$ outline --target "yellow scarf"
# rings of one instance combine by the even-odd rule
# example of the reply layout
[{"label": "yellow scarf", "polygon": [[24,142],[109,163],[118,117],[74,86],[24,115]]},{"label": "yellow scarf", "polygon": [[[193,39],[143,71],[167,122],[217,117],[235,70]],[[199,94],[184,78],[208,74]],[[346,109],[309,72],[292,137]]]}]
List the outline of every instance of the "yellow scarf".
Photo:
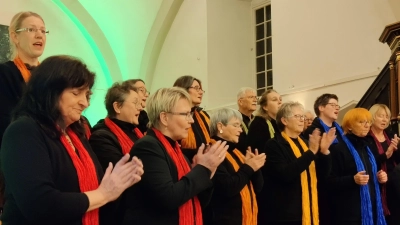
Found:
[{"label": "yellow scarf", "polygon": [[[246,185],[240,192],[242,203],[242,225],[257,225],[257,221],[258,207],[256,197],[252,183],[250,181],[250,186]],[[226,154],[226,158],[231,164],[236,172],[238,171],[240,167],[236,161],[232,156],[231,154],[227,152]],[[239,159],[243,165],[245,157],[239,150],[235,149],[233,152]],[[216,141],[213,139],[211,139],[211,144],[214,144]]]},{"label": "yellow scarf", "polygon": [[[301,174],[302,199],[302,225],[311,225],[311,218],[309,194],[309,188],[307,175],[307,171],[303,171]],[[311,182],[311,194],[312,200],[311,204],[312,212],[312,217],[313,225],[318,225],[319,223],[318,205],[317,188],[317,179],[316,175],[315,164],[313,160],[309,167],[310,178]],[[291,148],[293,152],[297,158],[301,157],[301,152],[297,146],[292,140],[285,132],[281,132],[283,138],[289,143]],[[302,139],[298,136],[298,140],[302,148],[305,152],[309,150],[307,146]]]},{"label": "yellow scarf", "polygon": [[269,121],[271,120],[266,120],[266,122],[268,125],[269,130],[271,139],[274,138],[275,131],[273,126],[271,122]]}]

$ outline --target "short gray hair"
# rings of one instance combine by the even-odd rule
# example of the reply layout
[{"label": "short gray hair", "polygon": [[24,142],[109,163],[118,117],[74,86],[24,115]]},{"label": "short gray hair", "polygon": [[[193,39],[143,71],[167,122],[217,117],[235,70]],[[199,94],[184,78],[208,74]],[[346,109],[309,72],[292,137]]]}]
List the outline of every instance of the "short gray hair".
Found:
[{"label": "short gray hair", "polygon": [[180,99],[186,99],[189,103],[190,106],[192,103],[191,99],[187,91],[182,88],[176,87],[170,88],[162,88],[158,90],[148,98],[147,108],[147,112],[149,120],[149,127],[152,128],[152,127],[159,128],[160,118],[160,114],[163,112],[171,112],[172,110]]},{"label": "short gray hair", "polygon": [[256,94],[256,92],[253,88],[249,87],[244,87],[240,88],[238,93],[237,96],[237,100],[239,100],[239,99],[244,97],[246,93],[247,92],[251,92],[255,94]]},{"label": "short gray hair", "polygon": [[283,103],[277,113],[276,119],[277,125],[280,131],[283,131],[285,127],[281,120],[283,118],[288,118],[293,115],[293,111],[292,113],[293,108],[298,107],[302,109],[304,112],[304,107],[301,103],[297,102],[289,101],[290,102]]},{"label": "short gray hair", "polygon": [[214,136],[217,135],[218,131],[217,124],[220,122],[225,125],[233,118],[237,118],[238,119],[242,122],[242,116],[240,112],[236,110],[229,108],[222,108],[213,112],[210,119],[210,136]]}]

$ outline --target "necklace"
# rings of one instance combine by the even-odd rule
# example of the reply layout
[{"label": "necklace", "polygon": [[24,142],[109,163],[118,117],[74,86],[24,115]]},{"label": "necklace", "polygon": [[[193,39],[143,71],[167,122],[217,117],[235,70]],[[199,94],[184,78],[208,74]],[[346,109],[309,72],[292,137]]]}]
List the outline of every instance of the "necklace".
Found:
[{"label": "necklace", "polygon": [[62,131],[63,134],[66,138],[71,147],[74,149],[75,152],[76,150],[68,134],[64,131]]}]

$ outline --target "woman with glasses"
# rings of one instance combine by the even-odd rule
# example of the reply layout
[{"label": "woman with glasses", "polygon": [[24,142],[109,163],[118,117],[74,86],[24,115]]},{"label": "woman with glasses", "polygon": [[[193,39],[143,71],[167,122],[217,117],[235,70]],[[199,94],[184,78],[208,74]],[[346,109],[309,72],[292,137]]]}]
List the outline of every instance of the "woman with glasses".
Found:
[{"label": "woman with glasses", "polygon": [[[272,139],[268,141],[265,148],[268,159],[262,170],[264,181],[263,195],[258,199],[260,204],[258,225],[300,225],[304,224],[311,225],[319,225],[319,216],[317,185],[317,181],[328,177],[331,167],[331,160],[329,147],[335,137],[335,130],[333,127],[328,133],[321,135],[317,128],[311,135],[308,144],[300,137],[304,124],[304,108],[299,102],[288,102],[281,105],[276,117],[278,127],[281,135],[277,135]],[[322,166],[316,169],[316,164],[321,164]]]},{"label": "woman with glasses", "polygon": [[189,225],[203,225],[203,209],[207,204],[211,196],[212,186],[212,179],[218,166],[224,159],[228,147],[225,142],[218,141],[209,148],[203,144],[199,149],[194,161],[191,165],[187,158],[183,155],[178,141],[187,138],[189,130],[193,121],[191,109],[192,105],[191,98],[185,89],[173,87],[159,89],[149,97],[147,107],[150,125],[146,135],[135,143],[130,154],[140,158],[146,171],[137,187],[127,190],[125,194],[124,203],[127,207],[124,217],[123,224],[174,225],[182,224]]},{"label": "woman with glasses", "polygon": [[372,117],[369,111],[363,108],[355,108],[348,111],[344,116],[342,123],[343,131],[339,130],[339,133],[344,133],[343,137],[343,141],[335,145],[331,146],[332,162],[332,171],[327,186],[330,190],[331,204],[331,215],[332,225],[363,225],[367,224],[382,225],[386,224],[381,200],[380,189],[380,184],[386,183],[387,179],[387,175],[385,171],[379,170],[373,154],[370,148],[367,136],[370,130],[372,121]]},{"label": "woman with glasses", "polygon": [[369,140],[369,145],[371,152],[375,155],[377,163],[378,170],[384,170],[388,175],[388,182],[381,185],[381,194],[383,209],[386,219],[388,225],[400,224],[400,206],[398,203],[400,199],[400,189],[398,189],[400,181],[400,176],[398,172],[395,172],[396,167],[400,162],[400,151],[398,151],[398,136],[384,130],[389,126],[391,115],[389,108],[383,104],[374,104],[369,111],[372,116],[372,124],[371,129],[367,137]]},{"label": "woman with glasses", "polygon": [[[10,48],[10,61],[0,63],[0,102],[2,103],[2,107],[0,107],[0,146],[1,146],[3,134],[11,121],[11,113],[16,106],[22,96],[23,91],[31,76],[31,70],[39,64],[38,58],[42,55],[46,44],[46,36],[48,32],[45,27],[44,21],[41,16],[33,12],[21,12],[14,15],[9,26]],[[3,203],[4,184],[0,171],[0,214]]]},{"label": "woman with glasses", "polygon": [[213,112],[211,119],[210,132],[212,136],[211,143],[218,141],[226,141],[229,146],[225,160],[219,165],[213,178],[214,190],[210,205],[207,210],[208,212],[206,224],[231,225],[256,225],[258,209],[256,198],[256,194],[261,190],[263,183],[262,175],[259,169],[264,165],[266,158],[266,153],[258,154],[258,151],[252,152],[250,148],[247,151],[245,156],[237,149],[240,133],[243,132],[241,127],[242,121],[242,116],[240,112],[229,108],[223,108]]},{"label": "woman with glasses", "polygon": [[141,105],[143,109],[143,110],[140,111],[139,120],[138,118],[139,123],[137,126],[140,131],[144,134],[145,134],[148,128],[148,123],[149,121],[147,113],[144,109],[145,109],[146,105],[146,101],[150,94],[150,92],[146,90],[145,82],[141,79],[132,79],[124,81],[132,86],[136,89],[140,99],[141,99]]},{"label": "woman with glasses", "polygon": [[[142,109],[141,100],[136,89],[126,82],[120,83],[116,82],[111,88],[109,88],[105,97],[105,106],[108,114],[106,118],[101,120],[93,127],[89,142],[99,161],[104,171],[108,167],[110,162],[115,165],[124,155],[129,154],[134,144],[139,138],[143,137],[143,135],[137,127],[139,114]],[[110,224],[120,224],[122,219],[124,208],[119,199],[103,209],[112,213],[106,218]]]},{"label": "woman with glasses", "polygon": [[203,144],[207,144],[210,142],[209,127],[210,121],[209,116],[200,106],[203,96],[205,92],[202,88],[202,84],[200,80],[191,76],[182,76],[176,80],[173,86],[182,88],[186,90],[189,94],[192,103],[191,107],[191,111],[193,114],[193,119],[194,121],[189,129],[187,138],[183,139],[180,141],[183,153],[191,160],[197,152],[197,149]]}]

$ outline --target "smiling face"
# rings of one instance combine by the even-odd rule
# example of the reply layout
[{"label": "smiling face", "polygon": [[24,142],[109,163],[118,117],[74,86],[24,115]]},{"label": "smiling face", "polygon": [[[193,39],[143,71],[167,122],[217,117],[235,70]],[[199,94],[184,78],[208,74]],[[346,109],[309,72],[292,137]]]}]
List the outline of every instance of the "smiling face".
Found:
[{"label": "smiling face", "polygon": [[219,130],[223,132],[222,133],[220,132],[216,135],[219,137],[227,141],[234,143],[238,143],[240,134],[242,131],[241,124],[241,120],[237,118],[234,117],[230,119],[226,125],[222,124],[221,122],[217,125]]},{"label": "smiling face", "polygon": [[59,101],[59,110],[61,115],[61,119],[62,119],[66,127],[75,122],[79,120],[84,109],[88,108],[89,102],[89,97],[91,93],[89,87],[81,87],[79,88],[67,88],[61,93]]},{"label": "smiling face", "polygon": [[44,23],[42,19],[34,16],[29,16],[23,20],[21,24],[17,29],[30,28],[34,28],[39,29],[35,32],[29,32],[25,30],[17,32],[13,31],[11,33],[11,38],[16,47],[18,54],[22,60],[27,59],[36,59],[41,56],[44,50],[46,43],[46,35],[41,32],[42,30],[46,30]]},{"label": "smiling face", "polygon": [[119,120],[127,122],[135,125],[139,124],[138,119],[141,109],[142,111],[141,101],[138,94],[134,91],[130,90],[129,94],[127,94],[127,95],[124,102],[120,106],[116,101],[113,105],[116,113],[116,118]]}]

